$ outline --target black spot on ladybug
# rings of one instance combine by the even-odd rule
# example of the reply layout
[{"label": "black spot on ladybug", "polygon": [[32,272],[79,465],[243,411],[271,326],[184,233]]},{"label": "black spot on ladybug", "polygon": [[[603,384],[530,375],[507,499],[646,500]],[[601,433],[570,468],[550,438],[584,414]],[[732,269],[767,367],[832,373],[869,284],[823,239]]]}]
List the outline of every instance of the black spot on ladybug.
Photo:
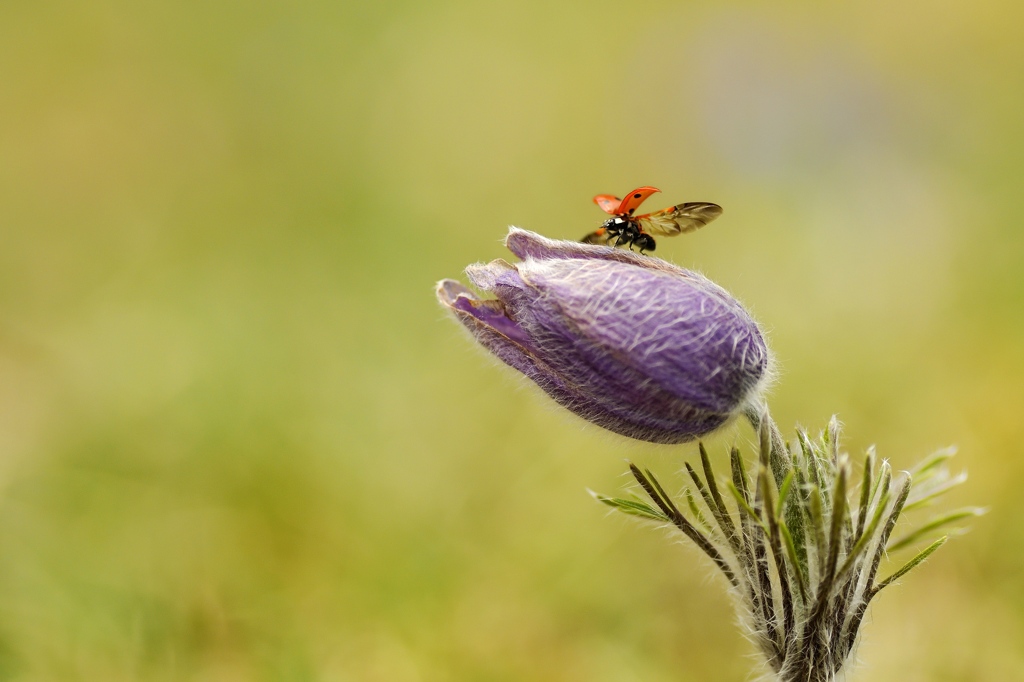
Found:
[{"label": "black spot on ladybug", "polygon": [[642,195],[639,193],[635,193],[633,196],[633,198],[637,199],[641,198]]},{"label": "black spot on ladybug", "polygon": [[628,214],[631,215],[634,213],[635,209],[635,208],[628,210]]}]

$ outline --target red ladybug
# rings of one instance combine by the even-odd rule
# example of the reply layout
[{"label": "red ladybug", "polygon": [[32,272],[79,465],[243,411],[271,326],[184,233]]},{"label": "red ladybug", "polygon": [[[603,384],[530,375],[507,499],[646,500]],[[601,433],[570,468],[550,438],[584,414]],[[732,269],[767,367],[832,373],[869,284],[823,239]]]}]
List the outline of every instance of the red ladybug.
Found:
[{"label": "red ladybug", "polygon": [[638,216],[632,215],[644,200],[654,193],[661,192],[657,188],[646,186],[634,190],[621,200],[611,195],[596,195],[593,200],[600,208],[613,217],[604,222],[602,226],[582,239],[585,243],[632,247],[636,245],[641,253],[655,250],[657,244],[651,235],[671,236],[699,229],[722,214],[722,208],[716,204],[704,202],[689,202],[670,207],[659,211]]}]

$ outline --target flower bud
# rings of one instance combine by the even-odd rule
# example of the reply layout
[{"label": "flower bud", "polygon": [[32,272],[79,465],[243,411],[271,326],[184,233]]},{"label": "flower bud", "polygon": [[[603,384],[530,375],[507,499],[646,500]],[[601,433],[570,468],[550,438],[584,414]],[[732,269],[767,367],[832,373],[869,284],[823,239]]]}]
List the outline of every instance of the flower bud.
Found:
[{"label": "flower bud", "polygon": [[438,299],[463,323],[480,343],[507,364],[530,378],[558,403],[591,422],[625,436],[657,443],[679,443],[696,439],[720,427],[756,398],[768,374],[769,353],[759,328],[739,302],[707,278],[658,259],[610,247],[546,239],[534,233],[512,227],[505,244],[522,261],[514,265],[501,260],[467,267],[466,273],[472,285],[496,298],[482,299],[455,280],[442,280],[437,287]]}]

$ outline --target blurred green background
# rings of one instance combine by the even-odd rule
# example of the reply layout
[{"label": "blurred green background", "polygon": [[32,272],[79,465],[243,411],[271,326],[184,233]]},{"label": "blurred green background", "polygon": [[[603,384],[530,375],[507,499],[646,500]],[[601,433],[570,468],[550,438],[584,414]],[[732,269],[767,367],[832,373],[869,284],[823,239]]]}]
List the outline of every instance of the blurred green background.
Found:
[{"label": "blurred green background", "polygon": [[[847,424],[850,453],[874,444],[899,469],[952,442],[972,479],[948,504],[990,504],[992,512],[875,604],[852,680],[1024,680],[1024,517],[1012,482],[1024,473],[1024,242],[1020,218],[1024,170],[1024,8],[1014,2],[706,3],[394,2],[43,2],[0,3],[0,680],[692,681],[747,679],[752,649],[734,626],[722,581],[696,550],[602,509],[585,490],[620,491],[627,456],[670,477],[695,450],[631,444],[581,424],[479,351],[433,300],[432,284],[474,261],[507,256],[500,242],[509,223],[574,240],[602,221],[590,197],[652,183],[665,191],[651,203],[708,200],[724,205],[724,217],[696,235],[659,242],[659,255],[706,273],[744,301],[767,328],[782,371],[771,400],[779,424],[821,428],[833,412]],[[750,432],[734,426],[710,441],[717,459]]]}]

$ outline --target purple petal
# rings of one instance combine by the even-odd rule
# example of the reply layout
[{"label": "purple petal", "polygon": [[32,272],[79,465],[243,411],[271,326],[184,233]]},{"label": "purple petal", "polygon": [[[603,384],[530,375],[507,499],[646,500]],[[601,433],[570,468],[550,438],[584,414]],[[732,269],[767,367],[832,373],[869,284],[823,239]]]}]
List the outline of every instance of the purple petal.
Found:
[{"label": "purple petal", "polygon": [[657,259],[603,246],[551,240],[512,227],[506,243],[524,262],[514,265],[501,261],[470,266],[466,271],[474,285],[497,298],[483,301],[462,285],[447,279],[438,285],[438,297],[490,352],[534,381],[559,404],[598,425],[630,437],[660,443],[684,442],[705,435],[734,417],[756,394],[766,377],[769,355],[758,327],[735,298],[705,278]]},{"label": "purple petal", "polygon": [[[572,263],[565,261],[526,262],[519,267],[524,281],[545,292],[547,308],[537,307],[538,316],[543,310],[548,316],[539,323],[551,333],[559,325],[567,332],[561,335],[575,347],[574,354],[594,365],[602,377],[621,375],[627,369],[701,409],[722,413],[732,412],[740,398],[755,387],[767,369],[767,350],[755,323],[736,301],[709,280],[692,272],[680,277],[618,263]],[[561,355],[570,352],[562,346],[556,351]],[[527,327],[532,337],[538,334]]]},{"label": "purple petal", "polygon": [[504,307],[500,301],[494,300],[481,300],[468,289],[456,281],[452,280],[442,280],[437,287],[437,294],[440,301],[455,312],[464,314],[459,317],[466,323],[463,315],[471,316],[479,323],[520,344],[530,345],[530,340],[527,334],[512,320],[505,313]]}]

